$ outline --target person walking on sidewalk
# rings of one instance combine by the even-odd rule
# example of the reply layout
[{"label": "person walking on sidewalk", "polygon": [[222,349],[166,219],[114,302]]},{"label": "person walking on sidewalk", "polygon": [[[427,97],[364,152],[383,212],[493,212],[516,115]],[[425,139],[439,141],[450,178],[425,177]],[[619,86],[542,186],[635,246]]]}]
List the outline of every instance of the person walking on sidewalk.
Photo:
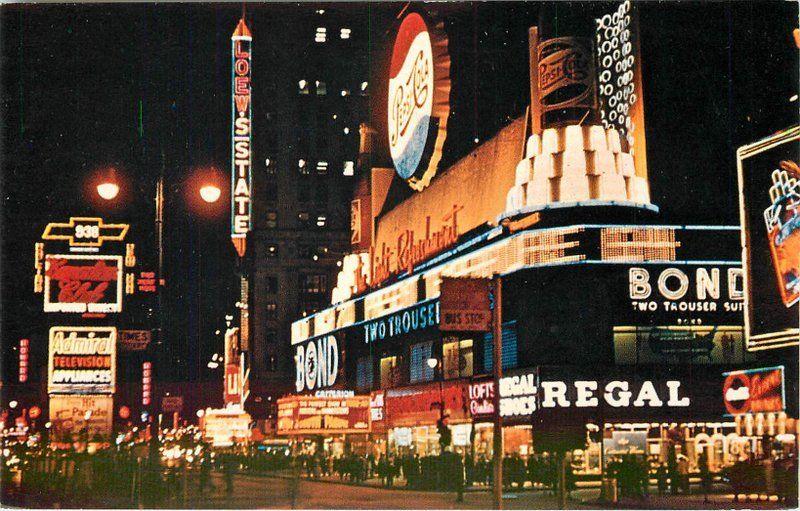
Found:
[{"label": "person walking on sidewalk", "polygon": [[712,475],[710,471],[707,452],[704,451],[699,457],[698,461],[701,481],[701,486],[704,497],[704,503],[709,503],[709,494],[712,488]]}]

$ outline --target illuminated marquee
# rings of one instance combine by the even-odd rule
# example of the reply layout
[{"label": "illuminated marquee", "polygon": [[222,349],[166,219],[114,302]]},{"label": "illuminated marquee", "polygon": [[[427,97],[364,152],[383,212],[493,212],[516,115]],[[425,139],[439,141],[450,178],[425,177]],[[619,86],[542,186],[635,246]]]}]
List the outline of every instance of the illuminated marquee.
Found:
[{"label": "illuminated marquee", "polygon": [[[629,295],[633,311],[696,312],[716,312],[720,310],[727,312],[738,312],[742,310],[743,291],[742,286],[742,268],[730,267],[726,269],[699,267],[692,272],[675,267],[667,267],[658,272],[641,267],[633,267],[628,270],[629,280]],[[723,283],[727,289],[727,296],[722,295]],[[717,302],[728,298],[723,303]],[[693,285],[690,277],[693,276]]]},{"label": "illuminated marquee", "polygon": [[430,29],[421,15],[417,13],[410,13],[401,22],[392,51],[388,97],[388,136],[390,152],[397,174],[408,182],[412,188],[419,191],[426,187],[436,172],[445,138],[449,109],[449,59],[446,54],[447,42],[441,31]]},{"label": "illuminated marquee", "polygon": [[113,394],[115,389],[116,349],[117,331],[115,327],[77,327],[57,326],[50,329],[49,338],[48,379],[48,393],[73,394]]},{"label": "illuminated marquee", "polygon": [[251,34],[243,19],[239,23],[231,38],[232,44],[232,120],[231,183],[231,238],[240,257],[244,255],[246,235],[251,230],[252,214],[252,110],[251,91],[252,61]]},{"label": "illuminated marquee", "polygon": [[44,312],[82,313],[119,313],[122,309],[123,277],[123,258],[119,255],[74,255],[70,254],[52,255],[47,254],[44,259],[44,288]]}]

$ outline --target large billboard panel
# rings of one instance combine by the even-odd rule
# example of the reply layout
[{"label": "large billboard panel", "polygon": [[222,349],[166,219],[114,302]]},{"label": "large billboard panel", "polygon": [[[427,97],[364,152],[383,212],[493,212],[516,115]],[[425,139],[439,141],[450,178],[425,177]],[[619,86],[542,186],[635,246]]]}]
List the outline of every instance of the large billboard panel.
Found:
[{"label": "large billboard panel", "polygon": [[745,332],[749,350],[757,350],[795,345],[800,341],[800,228],[800,169],[798,165],[800,152],[800,126],[796,126],[753,144],[741,147],[737,152],[737,159],[740,195],[740,215],[743,229],[741,238],[745,271]]},{"label": "large billboard panel", "polygon": [[79,313],[117,313],[122,311],[123,279],[123,255],[87,255],[65,254],[47,254],[44,259],[45,263],[44,280],[44,312]]},{"label": "large billboard panel", "polygon": [[79,327],[57,326],[51,328],[49,336],[48,375],[48,394],[113,394],[115,390],[116,350],[117,331],[115,327]]},{"label": "large billboard panel", "polygon": [[86,435],[86,440],[91,441],[98,436],[107,442],[111,435],[113,419],[113,396],[97,395],[90,396],[80,395],[52,395],[49,402],[49,414],[54,441],[69,442],[80,439],[78,435]]}]

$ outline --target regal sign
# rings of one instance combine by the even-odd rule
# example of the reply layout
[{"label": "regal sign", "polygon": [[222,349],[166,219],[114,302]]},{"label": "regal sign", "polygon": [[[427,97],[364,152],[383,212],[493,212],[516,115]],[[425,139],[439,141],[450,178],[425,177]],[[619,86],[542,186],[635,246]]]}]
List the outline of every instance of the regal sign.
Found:
[{"label": "regal sign", "polygon": [[785,410],[784,387],[784,370],[783,366],[722,373],[725,378],[723,385],[723,397],[726,410],[731,415],[738,415],[748,413],[771,412],[779,412]]},{"label": "regal sign", "polygon": [[53,394],[113,394],[115,389],[116,349],[117,331],[115,327],[77,327],[57,326],[51,328],[49,336],[48,393]]},{"label": "regal sign", "polygon": [[75,255],[71,254],[53,255],[47,254],[44,260],[44,312],[80,313],[116,313],[122,311],[123,275],[123,258],[119,255]]},{"label": "regal sign", "polygon": [[232,44],[232,117],[231,184],[231,238],[240,257],[244,255],[247,232],[251,230],[252,214],[252,157],[251,153],[252,143],[251,67],[252,59],[251,51],[252,39],[251,34],[243,19],[239,23],[231,38]]},{"label": "regal sign", "polygon": [[737,152],[740,199],[740,213],[745,273],[745,333],[749,349],[763,349],[794,345],[800,343],[800,164],[800,126],[795,126],[761,141],[739,148]]},{"label": "regal sign", "polygon": [[397,174],[416,190],[422,190],[436,173],[446,135],[446,128],[449,112],[449,59],[446,54],[447,40],[439,29],[430,28],[421,14],[412,12],[403,19],[398,30],[391,57],[388,99],[388,137],[390,152]]}]

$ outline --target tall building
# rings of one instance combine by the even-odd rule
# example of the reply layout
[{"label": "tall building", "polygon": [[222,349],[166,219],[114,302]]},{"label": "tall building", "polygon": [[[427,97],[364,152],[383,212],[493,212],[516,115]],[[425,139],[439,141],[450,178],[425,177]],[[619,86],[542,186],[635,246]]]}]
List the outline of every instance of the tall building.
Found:
[{"label": "tall building", "polygon": [[[253,396],[250,403],[257,415],[266,395],[279,395],[292,381],[288,342],[291,320],[315,312],[329,304],[338,261],[349,247],[349,204],[357,173],[356,164],[359,145],[359,124],[366,118],[369,93],[367,9],[320,6],[269,8],[269,17],[262,19],[256,11],[253,18],[254,198],[254,231],[249,242],[248,255],[250,262],[251,385]],[[281,44],[258,44],[266,38]]]}]

